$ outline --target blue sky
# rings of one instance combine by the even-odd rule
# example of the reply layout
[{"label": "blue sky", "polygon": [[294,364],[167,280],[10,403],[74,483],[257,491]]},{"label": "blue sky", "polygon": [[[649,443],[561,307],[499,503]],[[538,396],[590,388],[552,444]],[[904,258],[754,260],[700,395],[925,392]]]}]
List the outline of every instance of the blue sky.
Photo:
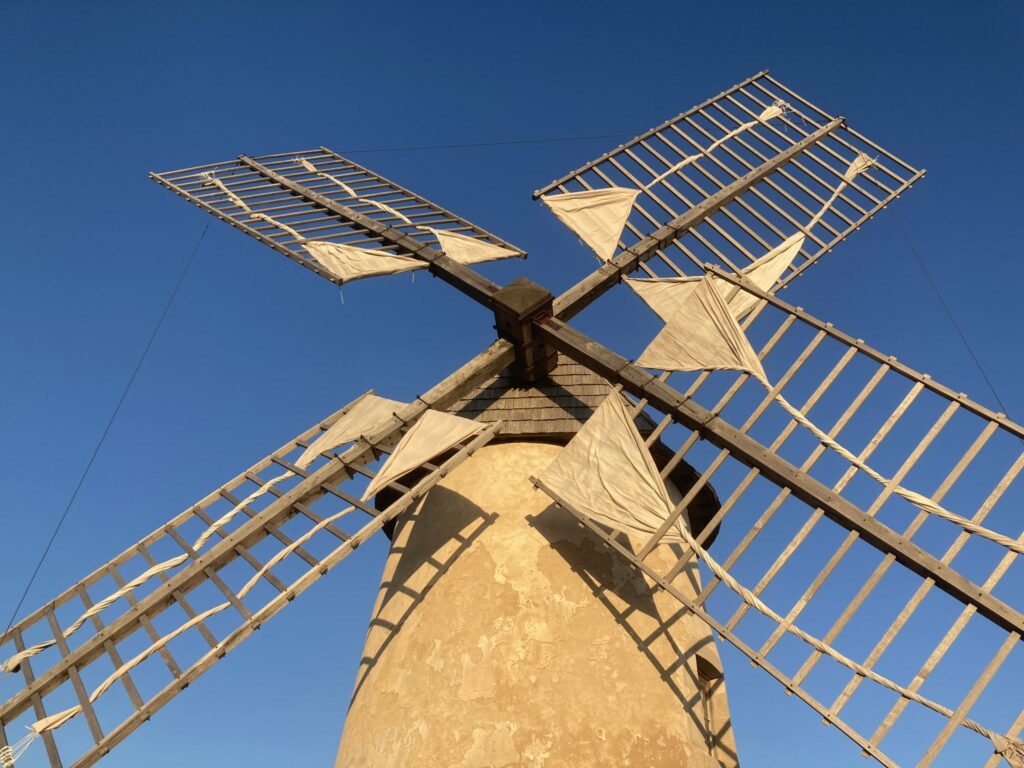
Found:
[{"label": "blue sky", "polygon": [[[529,195],[532,190],[620,142],[615,139],[425,151],[360,151],[377,148],[639,132],[763,68],[930,174],[895,206],[1013,415],[1024,414],[1019,348],[1022,221],[1020,203],[1024,6],[1010,2],[557,3],[304,3],[218,2],[165,4],[8,2],[0,6],[0,88],[7,183],[0,188],[6,234],[0,249],[0,524],[5,532],[0,572],[0,616],[6,619],[205,223],[204,215],[147,180],[146,173],[253,154],[329,145],[530,251],[528,263],[483,267],[499,283],[524,271],[557,292],[591,269],[594,262]],[[397,399],[414,397],[483,347],[493,334],[486,314],[438,281],[403,277],[358,283],[338,302],[337,289],[227,227],[215,222],[25,607],[34,607],[304,428],[370,387]],[[384,550],[362,550],[114,752],[105,766],[238,765],[326,765],[335,751]],[[785,297],[988,405],[993,402],[888,214],[882,214]],[[749,693],[734,697],[741,752],[748,766],[815,765],[820,729],[796,735],[773,710],[768,683],[738,668]],[[834,765],[863,765],[854,749],[844,749]]]}]

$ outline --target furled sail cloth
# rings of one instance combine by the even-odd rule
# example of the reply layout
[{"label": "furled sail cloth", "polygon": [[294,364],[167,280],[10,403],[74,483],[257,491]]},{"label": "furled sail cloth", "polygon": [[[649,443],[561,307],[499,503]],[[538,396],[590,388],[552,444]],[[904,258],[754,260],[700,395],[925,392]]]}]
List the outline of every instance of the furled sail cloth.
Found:
[{"label": "furled sail cloth", "polygon": [[483,428],[483,424],[465,418],[429,409],[408,430],[367,488],[362,499],[369,499],[391,482],[420,467],[426,462],[451,448]]},{"label": "furled sail cloth", "polygon": [[319,177],[330,181],[338,186],[348,195],[355,198],[359,202],[371,205],[383,212],[396,217],[408,224],[414,223],[409,218],[399,211],[383,202],[367,197],[359,197],[353,188],[333,175],[320,170],[306,158],[296,158],[295,162],[308,171],[314,173]]},{"label": "furled sail cloth", "polygon": [[[361,436],[372,433],[397,411],[405,407],[405,403],[367,394],[359,399],[311,443],[294,462],[300,469],[307,469],[322,452],[332,450]],[[183,554],[158,563],[125,584],[105,598],[95,603],[63,631],[63,637],[68,638],[84,625],[87,620],[160,573],[177,568],[189,557]],[[193,543],[194,551],[200,551],[222,526],[227,524],[247,505],[267,492],[279,482],[294,476],[293,472],[287,471],[269,479],[207,527]],[[56,641],[45,641],[16,654],[0,663],[0,676],[17,671],[23,661],[54,645]]]},{"label": "furled sail cloth", "polygon": [[741,124],[696,154],[687,156],[664,172],[656,177],[643,188],[648,189],[669,176],[684,168],[703,155],[708,155],[728,140],[761,123],[765,123],[770,119],[784,115],[789,108],[787,103],[777,99],[774,103],[762,111],[755,119]]},{"label": "furled sail cloth", "polygon": [[[539,477],[540,482],[592,519],[615,530],[646,540],[656,533],[672,511],[673,505],[655,464],[627,410],[621,396],[615,390],[603,402],[558,456]],[[660,540],[666,544],[686,541],[679,529],[685,524],[681,516]]]},{"label": "furled sail cloth", "polygon": [[319,177],[329,181],[341,188],[347,194],[353,197],[357,197],[356,193],[350,186],[331,174],[320,170],[311,162],[306,158],[297,157],[294,161],[308,171],[315,174]]},{"label": "furled sail cloth", "polygon": [[786,412],[828,447],[883,486],[891,486],[894,493],[923,511],[941,518],[968,532],[999,544],[1014,552],[1024,554],[1024,543],[986,528],[944,508],[932,499],[897,484],[879,473],[819,428],[801,411],[786,400],[780,392],[775,392],[755,352],[710,276],[706,276],[689,284],[688,292],[677,291],[678,306],[666,325],[636,361],[642,367],[666,371],[734,370],[747,372],[760,382]]},{"label": "furled sail cloth", "polygon": [[325,241],[308,241],[302,245],[322,266],[342,283],[371,276],[395,274],[426,268],[428,264],[417,259],[394,254],[388,251],[361,248]]},{"label": "furled sail cloth", "polygon": [[[300,454],[295,463],[301,469],[308,468],[320,454],[371,432],[407,404],[368,394],[358,400]],[[256,499],[266,494],[276,484],[295,475],[291,470],[269,479],[209,526],[196,541],[193,548],[198,552],[217,531],[231,521],[240,510]]]},{"label": "furled sail cloth", "polygon": [[[625,281],[666,324],[695,284],[702,278],[626,278]],[[806,236],[802,233],[796,233],[739,272],[761,289],[768,292],[791,264],[803,246]],[[711,276],[712,283],[725,299],[731,314],[739,321],[759,302],[755,295]]]},{"label": "furled sail cloth", "polygon": [[424,229],[432,233],[446,255],[458,262],[466,265],[514,257],[520,255],[518,251],[486,242],[457,232],[424,227]]},{"label": "furled sail cloth", "polygon": [[265,221],[292,235],[313,258],[342,283],[371,276],[394,274],[427,268],[427,264],[419,259],[397,255],[385,250],[366,249],[334,242],[314,240],[307,240],[296,230],[262,213],[251,213],[249,219]]},{"label": "furled sail cloth", "polygon": [[863,152],[859,152],[843,174],[841,182],[837,186],[830,197],[805,228],[804,232],[809,232],[821,219],[834,203],[845,188],[855,180],[857,176],[875,164],[875,160]]},{"label": "furled sail cloth", "polygon": [[640,194],[640,190],[616,187],[542,196],[541,199],[561,222],[581,238],[603,262],[612,258],[636,197]]}]

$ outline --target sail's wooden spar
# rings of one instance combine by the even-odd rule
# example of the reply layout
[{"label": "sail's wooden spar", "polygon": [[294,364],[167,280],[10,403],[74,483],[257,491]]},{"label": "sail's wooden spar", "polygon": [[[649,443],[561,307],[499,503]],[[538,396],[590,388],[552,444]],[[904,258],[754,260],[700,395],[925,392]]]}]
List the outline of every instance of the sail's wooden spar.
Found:
[{"label": "sail's wooden spar", "polygon": [[[7,744],[13,728],[38,720],[67,705],[67,693],[81,706],[90,734],[85,744],[66,727],[42,734],[51,766],[64,765],[61,755],[73,754],[74,766],[91,765],[149,717],[391,519],[425,493],[446,473],[491,438],[499,425],[482,430],[440,466],[427,465],[428,474],[411,489],[395,483],[402,495],[381,514],[358,499],[358,492],[346,483],[375,475],[371,463],[392,449],[402,434],[428,407],[444,409],[511,362],[512,349],[500,340],[399,413],[378,431],[339,455],[329,454],[305,472],[289,460],[329,426],[345,409],[285,445],[14,626],[0,640],[0,648],[25,648],[25,638],[55,637],[58,645],[20,663],[25,686],[0,706],[0,746]],[[195,632],[176,641],[174,656],[166,647],[159,652],[166,672],[143,666],[119,679],[131,705],[127,716],[110,702],[114,692],[89,703],[82,677],[93,664],[102,670],[106,658],[118,669],[143,637],[147,645],[162,636],[153,624],[176,605],[182,618],[196,618],[203,610],[192,603],[207,601],[226,598],[236,609],[234,626],[224,631],[224,620],[198,622]],[[78,613],[93,603],[89,590],[124,583],[123,573],[152,565],[167,549],[186,552],[186,564],[135,591],[82,629],[85,638],[72,648],[62,638],[60,616]],[[209,525],[225,507],[237,505],[244,488],[261,486],[270,472],[282,468],[295,472],[299,481],[287,489],[271,489],[271,503],[243,508],[244,522],[218,530],[219,541],[200,555],[188,545],[198,525]],[[275,553],[264,541],[276,538],[276,549],[292,546],[300,535],[308,535],[315,527],[317,537],[263,574],[264,588],[243,599],[231,585],[239,576],[259,573],[265,566],[253,551],[259,548]],[[327,525],[328,510],[349,505],[364,513]],[[191,662],[181,662],[181,652],[190,653]],[[367,521],[354,530],[353,521]],[[313,554],[328,547],[327,555]],[[140,689],[157,693],[143,696]]]}]

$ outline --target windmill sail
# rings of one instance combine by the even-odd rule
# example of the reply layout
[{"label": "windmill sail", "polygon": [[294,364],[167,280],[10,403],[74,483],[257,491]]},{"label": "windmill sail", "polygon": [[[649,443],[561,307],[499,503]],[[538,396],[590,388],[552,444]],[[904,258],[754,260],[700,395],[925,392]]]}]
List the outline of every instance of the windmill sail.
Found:
[{"label": "windmill sail", "polygon": [[[1024,631],[1024,573],[1014,567],[1024,540],[1019,512],[1024,496],[1024,428],[779,299],[727,270],[711,268],[708,279],[686,283],[693,295],[702,284],[706,304],[717,304],[721,324],[735,323],[716,284],[754,294],[757,306],[736,326],[743,338],[724,340],[714,350],[689,349],[693,368],[733,364],[736,371],[690,371],[655,378],[554,318],[541,324],[546,340],[643,400],[647,415],[659,421],[655,434],[674,434],[672,461],[688,461],[702,476],[676,507],[682,508],[702,489],[712,485],[725,503],[695,543],[706,549],[710,529],[720,524],[713,560],[728,573],[741,564],[744,579],[725,579],[696,548],[669,572],[654,572],[644,556],[663,540],[656,534],[634,551],[594,524],[584,509],[577,512],[607,544],[670,593],[673,574],[696,556],[711,572],[696,600],[675,596],[772,677],[882,765],[931,764],[952,750],[956,764],[995,765],[998,760],[1019,761],[1024,713],[1012,720],[1020,699],[1012,680],[1024,661],[1019,640]],[[858,461],[883,471],[892,482],[877,484],[777,404],[779,394],[792,401],[832,440],[845,445]],[[936,504],[960,513],[973,527],[953,526],[896,492],[897,486],[915,488]],[[772,620],[774,628],[747,620],[752,611]],[[863,701],[878,701],[881,684],[883,707],[865,710]],[[932,682],[957,679],[955,690]]]},{"label": "windmill sail", "polygon": [[[431,412],[426,403],[445,408],[509,361],[498,346],[483,353],[410,406],[367,395],[301,434],[15,625],[0,638],[4,673],[0,678],[0,758],[10,763],[28,748],[45,752],[51,765],[91,765],[181,691],[429,489],[498,431],[500,423],[479,425],[451,443],[452,454],[439,466],[426,465],[426,473],[381,511],[358,500],[359,478],[376,476],[379,453],[394,451],[405,433]],[[231,519],[216,527],[211,545],[201,553],[190,545],[194,536],[223,518],[249,488],[263,488],[275,467],[296,475],[287,482],[269,486],[270,502],[242,506],[241,522]],[[90,607],[97,592],[110,582],[136,586],[89,617],[70,645],[61,629],[61,618]],[[177,569],[141,581],[129,580],[127,573],[149,570],[160,559],[177,550]],[[254,547],[267,539],[277,542],[277,552],[263,563],[254,555]],[[320,454],[364,433],[368,438],[331,459]],[[240,569],[248,575],[245,584],[231,586]],[[126,713],[119,693],[126,694],[131,706]],[[78,724],[92,737],[83,743]],[[84,679],[101,681],[86,687]],[[138,638],[146,638],[141,653]]]},{"label": "windmill sail", "polygon": [[[337,268],[334,255],[348,262],[361,251],[382,252],[392,257],[392,267],[406,259],[419,260],[424,268],[438,255],[435,231],[460,243],[461,253],[469,250],[475,241],[494,258],[499,248],[503,255],[525,256],[524,252],[481,228],[393,182],[325,148],[315,150],[236,159],[195,168],[150,174],[156,182],[332,282],[340,283],[349,278],[350,270]],[[462,263],[477,263],[488,259],[469,260]]]},{"label": "windmill sail", "polygon": [[[589,518],[644,541],[653,536],[668,519],[673,507],[656,465],[626,409],[621,397],[614,391],[601,405],[552,464],[542,474],[540,479],[546,487],[554,489],[577,509],[585,510]],[[663,543],[678,543],[686,540],[681,530],[683,522],[680,518],[662,538]]]},{"label": "windmill sail", "polygon": [[[545,201],[629,189],[639,192],[617,244],[606,259],[627,250],[639,257],[626,271],[642,268],[648,277],[700,275],[706,262],[739,272],[773,249],[810,221],[805,242],[779,279],[785,285],[924,174],[895,157],[763,72],[750,78],[536,191],[533,196]],[[870,168],[863,163],[870,156]]]},{"label": "windmill sail", "polygon": [[[1024,757],[1024,743],[970,719],[955,715],[953,710],[856,662],[832,646],[788,621],[741,583],[704,548],[687,529],[680,511],[674,512],[666,489],[635,425],[617,395],[609,397],[566,448],[534,483],[565,508],[582,518],[604,524],[615,530],[638,535],[640,543],[653,539],[662,544],[684,542],[694,556],[707,565],[712,574],[751,607],[831,661],[880,686],[945,717],[985,737],[1014,766]],[[682,603],[712,624],[713,620],[690,600],[674,590],[669,581],[648,565],[643,568],[663,588],[677,595]]]}]

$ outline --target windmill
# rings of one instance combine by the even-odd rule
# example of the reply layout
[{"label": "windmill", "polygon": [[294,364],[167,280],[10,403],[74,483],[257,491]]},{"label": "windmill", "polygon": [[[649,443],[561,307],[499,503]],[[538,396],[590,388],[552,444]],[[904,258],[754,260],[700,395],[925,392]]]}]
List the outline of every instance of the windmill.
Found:
[{"label": "windmill", "polygon": [[[225,162],[152,175],[157,182],[333,283],[424,268],[493,312],[499,339],[410,404],[367,393],[291,440],[23,619],[0,638],[5,689],[0,696],[0,763],[9,767],[34,748],[53,765],[91,765],[375,533],[384,530],[393,541],[339,751],[338,765],[737,765],[717,636],[882,765],[1024,765],[1024,712],[1013,711],[1021,670],[1020,566],[1014,491],[1024,460],[1024,428],[779,298],[778,292],[924,175],[762,72],[540,189],[534,194],[598,256],[601,266],[558,297],[525,278],[499,287],[471,267],[479,262],[526,255],[506,241],[325,148]],[[634,293],[664,324],[654,339],[637,339],[635,363],[578,331],[568,321],[612,290]]]}]

